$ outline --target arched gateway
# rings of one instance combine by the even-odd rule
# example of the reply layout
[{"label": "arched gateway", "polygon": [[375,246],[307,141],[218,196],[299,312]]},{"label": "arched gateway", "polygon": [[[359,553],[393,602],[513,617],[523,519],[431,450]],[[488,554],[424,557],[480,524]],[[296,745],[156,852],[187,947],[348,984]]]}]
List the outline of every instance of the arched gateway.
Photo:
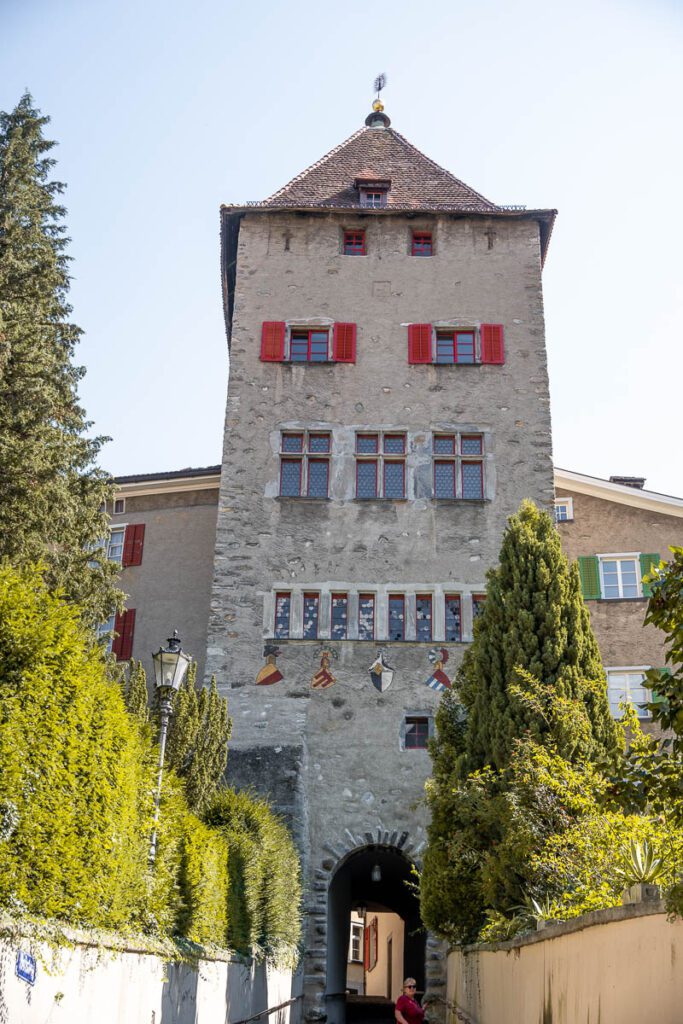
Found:
[{"label": "arched gateway", "polygon": [[307,967],[304,974],[304,993],[308,1020],[325,1020],[330,1024],[351,1024],[355,1021],[392,1021],[393,1003],[400,992],[403,977],[410,975],[416,977],[418,992],[433,1000],[430,1018],[437,1021],[443,1017],[443,997],[445,993],[445,949],[439,941],[428,935],[421,922],[417,886],[419,862],[408,833],[378,829],[376,833],[354,836],[347,831],[341,854],[336,846],[327,846],[328,854],[316,871],[318,895],[326,895],[326,911],[314,915]]}]

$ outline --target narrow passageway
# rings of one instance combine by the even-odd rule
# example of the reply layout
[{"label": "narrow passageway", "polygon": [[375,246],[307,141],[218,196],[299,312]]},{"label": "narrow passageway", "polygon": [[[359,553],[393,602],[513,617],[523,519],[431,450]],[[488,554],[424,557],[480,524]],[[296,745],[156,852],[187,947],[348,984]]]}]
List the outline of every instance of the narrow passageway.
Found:
[{"label": "narrow passageway", "polygon": [[419,993],[424,990],[425,968],[425,933],[420,920],[419,907],[411,861],[394,847],[368,846],[352,854],[337,870],[330,885],[328,901],[326,1006],[329,1024],[391,1024],[394,1016],[394,1003],[401,991],[402,981],[407,974],[416,977]]}]

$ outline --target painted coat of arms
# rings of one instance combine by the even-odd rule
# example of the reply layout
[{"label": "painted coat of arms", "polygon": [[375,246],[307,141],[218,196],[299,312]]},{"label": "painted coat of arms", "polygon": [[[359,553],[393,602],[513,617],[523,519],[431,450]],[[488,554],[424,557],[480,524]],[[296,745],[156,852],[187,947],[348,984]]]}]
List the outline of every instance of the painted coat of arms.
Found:
[{"label": "painted coat of arms", "polygon": [[337,681],[330,671],[330,663],[333,653],[329,650],[323,650],[320,655],[320,668],[311,679],[311,688],[316,689],[326,689]]},{"label": "painted coat of arms", "polygon": [[276,659],[281,653],[280,649],[275,644],[265,644],[263,653],[265,660],[265,664],[258,673],[256,677],[256,685],[270,685],[282,680],[283,676],[277,667],[276,663]]},{"label": "painted coat of arms", "polygon": [[383,692],[389,688],[393,679],[394,673],[394,669],[386,663],[384,652],[380,650],[375,661],[369,668],[371,680],[373,684],[378,691]]},{"label": "painted coat of arms", "polygon": [[451,681],[443,669],[449,658],[448,651],[443,648],[434,648],[428,652],[429,660],[433,667],[433,671],[431,677],[426,681],[426,685],[439,693],[452,688]]}]

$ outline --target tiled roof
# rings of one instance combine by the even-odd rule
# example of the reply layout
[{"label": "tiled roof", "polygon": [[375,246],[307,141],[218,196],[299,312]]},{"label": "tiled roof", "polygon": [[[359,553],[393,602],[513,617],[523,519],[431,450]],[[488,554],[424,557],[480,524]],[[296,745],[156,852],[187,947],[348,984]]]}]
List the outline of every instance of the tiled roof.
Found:
[{"label": "tiled roof", "polygon": [[391,179],[386,207],[401,209],[438,209],[486,213],[498,211],[498,207],[424,155],[396,131],[388,127],[364,127],[259,205],[269,207],[323,207],[340,208],[359,207],[359,194],[355,185],[356,179]]}]

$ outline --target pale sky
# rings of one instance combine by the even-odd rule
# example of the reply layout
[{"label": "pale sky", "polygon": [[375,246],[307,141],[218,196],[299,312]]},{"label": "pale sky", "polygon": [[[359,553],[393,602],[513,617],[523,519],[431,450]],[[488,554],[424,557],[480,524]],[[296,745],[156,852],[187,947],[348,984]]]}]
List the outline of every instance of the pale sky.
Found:
[{"label": "pale sky", "polygon": [[374,75],[387,72],[386,109],[394,127],[419,148],[494,202],[559,209],[544,276],[555,464],[602,478],[614,474],[646,476],[648,488],[681,496],[682,286],[683,6],[673,0],[553,3],[549,0],[442,0],[378,4],[207,0],[0,0],[0,108],[11,110],[26,87],[52,121],[48,135],[58,141],[56,176],[67,183],[68,227],[72,240],[74,320],[86,331],[78,356],[87,369],[80,395],[97,432],[113,436],[101,463],[117,475],[219,463],[228,366],[219,276],[219,205],[264,198],[358,129],[369,111]]}]

